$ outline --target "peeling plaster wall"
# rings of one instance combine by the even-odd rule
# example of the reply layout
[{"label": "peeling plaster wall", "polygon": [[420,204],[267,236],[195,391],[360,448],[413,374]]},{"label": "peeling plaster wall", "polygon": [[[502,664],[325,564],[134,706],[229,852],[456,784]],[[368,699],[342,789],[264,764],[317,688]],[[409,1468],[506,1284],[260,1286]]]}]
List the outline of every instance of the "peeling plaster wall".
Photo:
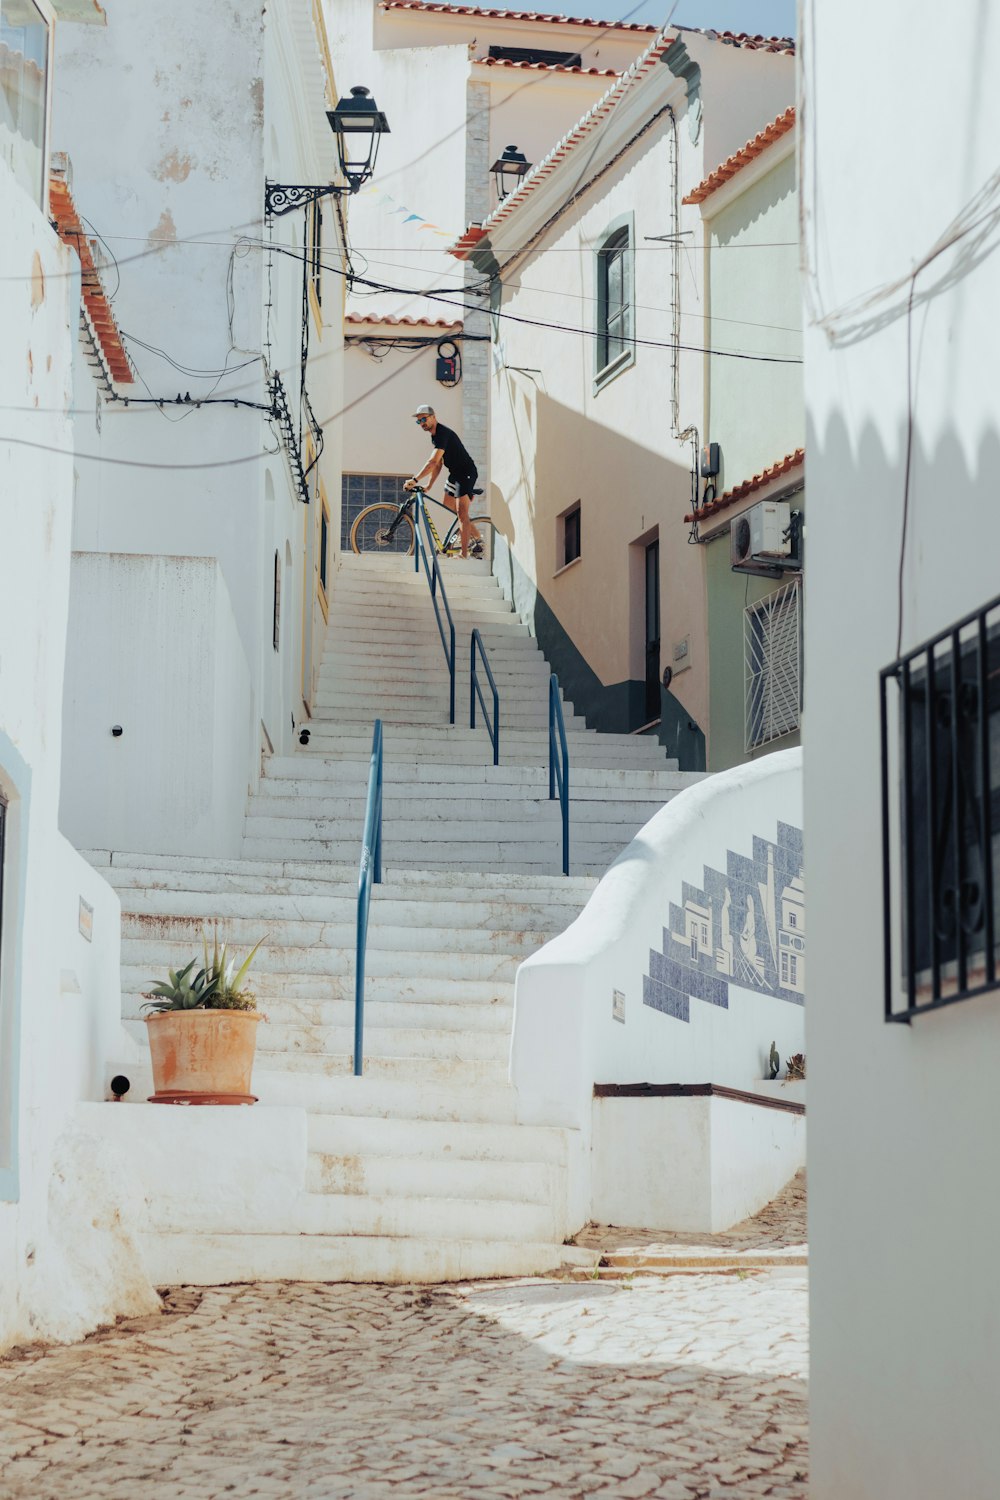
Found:
[{"label": "peeling plaster wall", "polygon": [[0,552],[0,785],[9,801],[0,972],[0,1347],[36,1339],[72,1340],[119,1314],[155,1310],[158,1301],[143,1275],[109,1158],[91,1151],[73,1121],[77,1101],[100,1098],[104,1060],[119,1034],[119,904],[114,892],[72,849],[57,829],[73,484],[71,403],[93,400],[93,389],[71,385],[81,283],[75,259],[0,163],[4,232],[0,242],[0,325],[4,330],[4,357],[0,363],[0,405],[23,413],[11,438],[0,438],[0,501],[4,538]]}]

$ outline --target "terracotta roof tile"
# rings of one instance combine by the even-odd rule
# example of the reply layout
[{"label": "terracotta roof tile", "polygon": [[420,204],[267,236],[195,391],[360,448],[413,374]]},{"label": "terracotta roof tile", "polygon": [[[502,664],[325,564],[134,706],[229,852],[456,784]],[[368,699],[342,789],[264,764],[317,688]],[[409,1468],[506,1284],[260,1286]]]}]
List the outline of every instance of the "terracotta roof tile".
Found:
[{"label": "terracotta roof tile", "polygon": [[653,34],[659,30],[659,26],[619,21],[607,21],[588,18],[580,18],[557,14],[487,8],[441,3],[430,3],[426,0],[382,0],[380,9],[424,12],[569,25],[601,29]]},{"label": "terracotta roof tile", "polygon": [[473,59],[475,63],[480,66],[524,69],[569,74],[603,77],[619,77],[619,70],[613,69],[586,68],[579,66],[513,60],[487,57]]},{"label": "terracotta roof tile", "polygon": [[776,479],[803,465],[805,457],[805,448],[799,448],[774,464],[728,491],[714,501],[685,516],[685,522],[708,519]]},{"label": "terracotta roof tile", "polygon": [[[637,79],[651,71],[662,55],[673,45],[675,38],[658,36],[623,74],[617,75],[616,81],[580,120],[522,180],[520,186],[510,193],[482,223],[470,225],[464,235],[447,249],[458,259],[464,259],[477,242],[496,226],[500,225],[561,162],[577,144],[606,119],[622,95],[630,89]],[[416,0],[387,0],[387,3],[416,3]]]},{"label": "terracotta roof tile", "polygon": [[716,31],[706,29],[703,34],[710,39],[718,41],[726,45],[752,50],[764,50],[785,55],[795,55],[795,40],[790,37],[780,37]]},{"label": "terracotta roof tile", "polygon": [[370,314],[351,312],[345,316],[345,322],[353,324],[368,324],[384,326],[412,326],[450,328],[463,327],[463,319],[416,317],[408,315]]},{"label": "terracotta roof tile", "polygon": [[49,199],[57,235],[79,255],[82,272],[82,302],[111,378],[118,384],[133,384],[134,375],[93,256],[91,245],[81,223],[65,176],[53,169],[50,178]]},{"label": "terracotta roof tile", "polygon": [[771,145],[795,127],[796,113],[794,105],[779,116],[718,167],[682,200],[684,204],[700,204],[738,173],[741,169],[758,157]]}]

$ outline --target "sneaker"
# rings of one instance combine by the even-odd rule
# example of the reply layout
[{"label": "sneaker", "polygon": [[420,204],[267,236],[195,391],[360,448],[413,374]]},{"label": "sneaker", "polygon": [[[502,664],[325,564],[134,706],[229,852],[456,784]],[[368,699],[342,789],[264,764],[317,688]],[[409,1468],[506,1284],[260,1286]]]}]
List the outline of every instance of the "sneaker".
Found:
[{"label": "sneaker", "polygon": [[482,559],[484,555],[484,549],[482,539],[476,540],[474,539],[470,544],[469,556],[475,559]]}]

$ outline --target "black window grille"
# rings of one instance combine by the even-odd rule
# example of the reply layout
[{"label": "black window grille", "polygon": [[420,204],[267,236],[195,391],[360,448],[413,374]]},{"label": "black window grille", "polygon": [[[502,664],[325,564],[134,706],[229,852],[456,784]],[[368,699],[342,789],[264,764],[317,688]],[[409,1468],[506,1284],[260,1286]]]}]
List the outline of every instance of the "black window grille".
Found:
[{"label": "black window grille", "polygon": [[995,873],[1000,822],[1000,597],[885,668],[880,675],[885,1020],[895,1022],[984,993],[996,986],[998,913]]},{"label": "black window grille", "polygon": [[563,517],[563,567],[581,557],[581,508],[579,504]]},{"label": "black window grille", "polygon": [[320,511],[320,549],[319,566],[320,584],[324,594],[328,593],[327,583],[328,575],[329,520],[326,504],[321,504]]}]

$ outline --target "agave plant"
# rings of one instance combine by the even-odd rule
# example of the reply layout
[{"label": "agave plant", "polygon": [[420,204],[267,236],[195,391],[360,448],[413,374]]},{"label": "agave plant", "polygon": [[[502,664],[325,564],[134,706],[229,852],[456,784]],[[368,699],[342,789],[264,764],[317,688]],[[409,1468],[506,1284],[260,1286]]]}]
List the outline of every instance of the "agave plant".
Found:
[{"label": "agave plant", "polygon": [[228,957],[228,945],[223,943],[220,948],[217,931],[213,932],[213,951],[210,959],[207,943],[207,938],[203,932],[204,973],[211,988],[211,996],[207,1003],[211,1008],[241,1010],[252,1010],[256,1008],[256,1000],[252,993],[241,988],[252,963],[264,939],[257,941],[237,970],[235,957]]},{"label": "agave plant", "polygon": [[142,1008],[159,1012],[206,1008],[212,1005],[217,984],[217,978],[208,974],[204,968],[192,975],[197,960],[192,959],[186,967],[178,971],[168,970],[168,981],[152,984],[148,993],[158,998],[147,1001]]}]

